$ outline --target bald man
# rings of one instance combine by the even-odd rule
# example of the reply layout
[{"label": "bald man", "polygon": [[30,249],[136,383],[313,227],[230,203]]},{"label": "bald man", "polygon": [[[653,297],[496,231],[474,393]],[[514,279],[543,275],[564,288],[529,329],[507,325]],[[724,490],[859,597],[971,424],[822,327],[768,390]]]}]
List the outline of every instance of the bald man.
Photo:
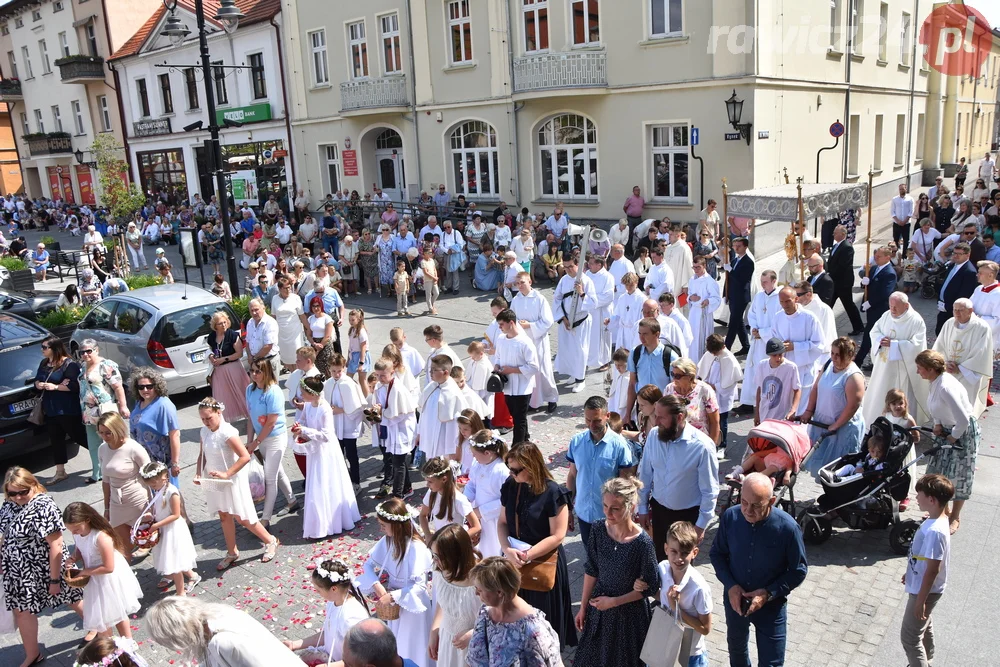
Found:
[{"label": "bald man", "polygon": [[826,272],[823,258],[819,254],[814,254],[808,258],[806,263],[809,274],[808,282],[812,286],[814,294],[826,305],[832,308],[836,300],[835,291],[835,285],[832,277]]}]

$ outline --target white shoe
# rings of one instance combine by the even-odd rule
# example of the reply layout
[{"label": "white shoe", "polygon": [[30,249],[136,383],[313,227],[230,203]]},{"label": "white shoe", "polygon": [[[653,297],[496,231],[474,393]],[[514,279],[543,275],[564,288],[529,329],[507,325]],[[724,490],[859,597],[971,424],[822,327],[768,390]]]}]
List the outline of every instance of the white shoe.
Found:
[{"label": "white shoe", "polygon": [[574,385],[572,389],[572,393],[578,393],[582,391],[586,386],[585,380]]},{"label": "white shoe", "polygon": [[717,461],[724,461],[726,454],[726,449],[723,447],[717,447],[716,455]]}]

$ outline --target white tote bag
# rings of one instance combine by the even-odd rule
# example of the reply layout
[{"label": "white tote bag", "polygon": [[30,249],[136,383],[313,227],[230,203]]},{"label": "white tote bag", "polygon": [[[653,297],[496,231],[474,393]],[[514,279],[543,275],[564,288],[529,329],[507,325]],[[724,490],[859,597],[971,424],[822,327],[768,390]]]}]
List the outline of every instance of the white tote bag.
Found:
[{"label": "white tote bag", "polygon": [[0,584],[0,635],[5,635],[15,632],[17,628],[14,617],[13,611],[7,609],[6,606],[4,596],[3,586]]},{"label": "white tote bag", "polygon": [[686,667],[689,660],[694,630],[684,625],[680,619],[674,617],[665,609],[661,606],[656,606],[640,656],[641,660],[649,667],[670,667],[675,664]]}]

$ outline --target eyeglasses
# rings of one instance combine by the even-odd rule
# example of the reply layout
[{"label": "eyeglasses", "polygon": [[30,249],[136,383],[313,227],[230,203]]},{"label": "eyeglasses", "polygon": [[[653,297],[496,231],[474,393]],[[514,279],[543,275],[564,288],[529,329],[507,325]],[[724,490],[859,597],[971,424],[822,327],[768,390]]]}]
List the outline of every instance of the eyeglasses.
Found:
[{"label": "eyeglasses", "polygon": [[259,368],[255,368],[251,369],[250,374],[255,375],[262,374],[262,370]]},{"label": "eyeglasses", "polygon": [[47,344],[43,344],[39,347],[44,350],[48,350],[51,349],[51,346]]},{"label": "eyeglasses", "polygon": [[140,391],[152,390],[155,386],[152,384],[138,384],[136,388]]},{"label": "eyeglasses", "polygon": [[91,354],[94,350],[91,348],[88,348],[84,349],[80,349],[79,352],[82,355],[86,355]]},{"label": "eyeglasses", "polygon": [[797,297],[802,297],[806,295],[808,293],[804,292],[796,292]]},{"label": "eyeglasses", "polygon": [[522,472],[523,472],[524,468],[518,468],[511,466],[509,466],[509,471],[511,475],[512,476],[516,477],[518,475]]},{"label": "eyeglasses", "polygon": [[10,498],[26,497],[31,491],[31,489],[27,489],[19,491],[12,491],[8,490],[6,495]]},{"label": "eyeglasses", "polygon": [[671,374],[674,379],[682,379],[688,376],[687,375],[687,374],[682,372],[674,372]]}]

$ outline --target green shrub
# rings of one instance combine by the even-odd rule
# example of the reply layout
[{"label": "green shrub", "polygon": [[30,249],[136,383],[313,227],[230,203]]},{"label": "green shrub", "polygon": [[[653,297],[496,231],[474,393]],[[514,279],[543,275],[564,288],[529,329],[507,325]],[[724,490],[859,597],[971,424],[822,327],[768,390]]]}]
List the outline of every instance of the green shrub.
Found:
[{"label": "green shrub", "polygon": [[24,270],[28,268],[27,264],[21,259],[14,257],[5,257],[0,259],[0,265],[12,272],[17,271]]},{"label": "green shrub", "polygon": [[114,250],[116,243],[114,236],[109,238],[104,238],[103,243],[104,247],[109,251]]},{"label": "green shrub", "polygon": [[124,280],[131,291],[147,287],[155,286],[164,284],[162,276],[149,274],[133,274]]},{"label": "green shrub", "polygon": [[230,304],[240,321],[239,323],[233,323],[236,324],[240,324],[249,317],[249,302],[251,299],[251,294],[245,294],[231,301]]},{"label": "green shrub", "polygon": [[51,245],[56,243],[56,239],[52,236],[47,235],[41,237],[40,242],[46,245],[47,247]]},{"label": "green shrub", "polygon": [[62,327],[78,324],[88,313],[92,306],[81,306],[73,308],[57,308],[43,315],[38,318],[38,323],[44,327],[51,330]]}]

